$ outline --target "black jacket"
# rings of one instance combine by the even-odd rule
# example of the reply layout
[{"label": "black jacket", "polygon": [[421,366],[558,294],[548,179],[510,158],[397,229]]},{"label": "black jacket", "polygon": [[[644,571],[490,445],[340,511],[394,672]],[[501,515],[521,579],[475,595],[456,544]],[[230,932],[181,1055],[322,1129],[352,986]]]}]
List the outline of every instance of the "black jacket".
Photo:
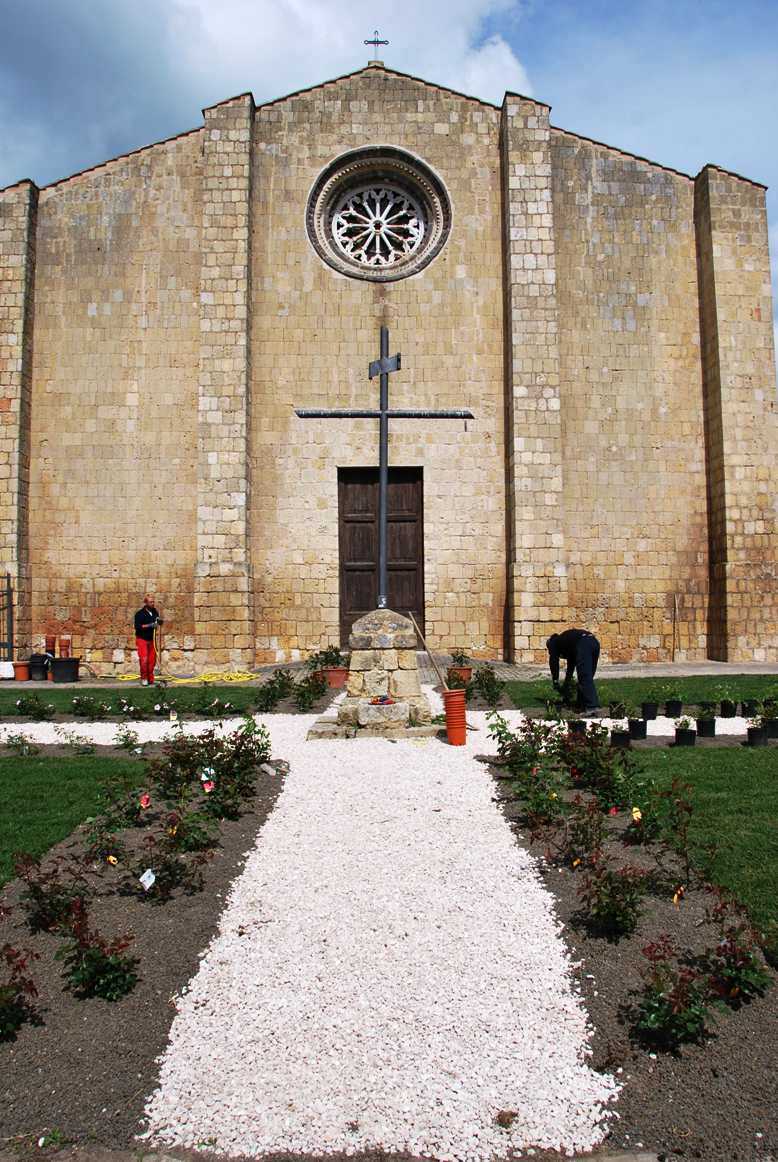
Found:
[{"label": "black jacket", "polygon": [[144,606],[134,614],[134,624],[136,637],[147,641],[153,641],[154,626],[161,620],[158,612],[155,606],[149,607]]},{"label": "black jacket", "polygon": [[559,682],[560,659],[564,659],[567,664],[566,682],[571,678],[575,667],[578,648],[579,644],[584,637],[595,637],[586,630],[572,628],[556,636],[556,640],[549,646],[549,666],[553,682]]}]

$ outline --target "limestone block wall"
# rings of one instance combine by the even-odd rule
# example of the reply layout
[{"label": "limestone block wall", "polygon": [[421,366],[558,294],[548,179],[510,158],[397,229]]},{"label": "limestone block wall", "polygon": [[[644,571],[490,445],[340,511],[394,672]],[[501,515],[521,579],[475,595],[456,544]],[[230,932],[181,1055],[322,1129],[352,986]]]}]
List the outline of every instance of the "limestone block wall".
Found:
[{"label": "limestone block wall", "polygon": [[147,588],[153,588],[167,616],[167,642],[175,659],[194,648],[193,585],[196,550],[197,426],[199,339],[201,143],[197,133],[140,151],[40,191],[34,295],[35,337],[32,370],[30,533],[32,581],[31,623],[35,642],[47,631],[72,633],[75,651],[106,671],[126,666],[134,641],[130,619]]},{"label": "limestone block wall", "polygon": [[[501,654],[505,584],[501,207],[497,109],[374,66],[356,75],[257,109],[254,133],[252,288],[251,541],[256,599],[256,644],[258,661],[295,657],[338,638],[339,582],[337,468],[378,464],[378,424],[369,420],[305,422],[294,417],[293,407],[377,406],[378,384],[367,380],[368,363],[377,357],[380,324],[390,327],[390,352],[402,351],[403,370],[390,380],[390,402],[397,407],[473,408],[475,421],[395,422],[390,428],[389,465],[423,467],[424,493],[426,627],[432,646],[462,644],[490,657]],[[324,263],[308,242],[304,218],[309,191],[324,167],[347,150],[370,144],[393,144],[422,158],[444,181],[452,203],[452,227],[448,243],[430,265],[412,278],[381,285],[341,276]]]},{"label": "limestone block wall", "polygon": [[545,639],[565,621],[568,607],[565,532],[562,507],[563,485],[559,326],[556,279],[551,141],[547,106],[506,93],[502,121],[502,152],[506,357],[505,380],[506,414],[506,472],[509,483],[508,530],[508,651],[510,657],[546,660]]},{"label": "limestone block wall", "polygon": [[556,129],[552,133],[554,228],[558,280],[561,424],[560,468],[563,482],[564,535],[568,603],[566,623],[585,625],[599,635],[606,659],[662,660],[675,658],[706,658],[708,609],[706,475],[694,220],[694,184],[690,178]]},{"label": "limestone block wall", "polygon": [[709,165],[697,176],[695,209],[697,230],[704,375],[709,517],[711,606],[709,656],[731,661],[778,660],[778,414],[765,196],[764,188]]},{"label": "limestone block wall", "polygon": [[[31,364],[33,316],[31,291],[35,262],[35,237],[38,191],[29,181],[0,192],[0,583],[9,573],[17,602],[15,633],[18,648],[23,651],[30,642],[29,503]],[[5,636],[5,624],[0,627],[0,635]]]},{"label": "limestone block wall", "polygon": [[254,103],[249,94],[205,110],[202,171],[202,240],[200,282],[200,349],[198,390],[197,553],[195,594],[196,666],[230,664],[238,667],[253,664],[253,593],[248,526],[249,500],[248,456],[250,421],[250,357],[249,338],[250,266],[251,144]]}]

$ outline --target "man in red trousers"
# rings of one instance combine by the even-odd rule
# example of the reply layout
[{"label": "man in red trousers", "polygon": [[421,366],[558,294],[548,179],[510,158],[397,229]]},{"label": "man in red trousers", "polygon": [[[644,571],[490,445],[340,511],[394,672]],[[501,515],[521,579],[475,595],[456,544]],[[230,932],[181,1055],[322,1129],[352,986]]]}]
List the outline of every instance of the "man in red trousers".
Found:
[{"label": "man in red trousers", "polygon": [[154,604],[154,594],[147,593],[144,597],[143,606],[134,614],[134,623],[136,639],[136,646],[139,658],[141,685],[154,685],[154,672],[156,661],[156,653],[154,643],[154,628],[164,623]]}]

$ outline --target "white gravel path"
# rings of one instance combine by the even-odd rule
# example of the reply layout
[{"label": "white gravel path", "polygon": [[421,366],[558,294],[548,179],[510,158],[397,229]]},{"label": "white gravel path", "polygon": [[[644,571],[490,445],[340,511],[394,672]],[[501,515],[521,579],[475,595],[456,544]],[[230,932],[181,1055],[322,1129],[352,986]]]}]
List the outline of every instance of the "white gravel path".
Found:
[{"label": "white gravel path", "polygon": [[[533,860],[517,846],[495,804],[490,776],[472,755],[488,749],[484,715],[472,714],[475,731],[464,748],[451,748],[436,740],[303,741],[312,716],[268,716],[274,755],[292,763],[283,792],[232,890],[216,935],[179,1002],[157,1089],[147,1103],[150,1138],[160,1145],[194,1146],[205,1141],[230,1154],[354,1152],[378,1148],[440,1158],[486,1160],[511,1148],[534,1146],[575,1151],[597,1145],[616,1083],[587,1067],[587,1018],[571,983],[571,965]],[[499,1110],[515,1110],[518,1116],[507,1131],[493,1121]]]}]

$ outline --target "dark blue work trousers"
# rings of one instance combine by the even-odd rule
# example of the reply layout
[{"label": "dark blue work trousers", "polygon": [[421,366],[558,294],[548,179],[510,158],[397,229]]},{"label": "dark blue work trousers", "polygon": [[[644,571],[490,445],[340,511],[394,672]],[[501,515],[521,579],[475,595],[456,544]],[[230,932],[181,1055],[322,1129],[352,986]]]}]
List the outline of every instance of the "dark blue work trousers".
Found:
[{"label": "dark blue work trousers", "polygon": [[574,665],[568,667],[564,685],[564,693],[568,693],[574,670],[577,677],[578,687],[577,709],[588,710],[599,708],[599,701],[594,681],[600,652],[600,643],[593,634],[587,634],[581,637],[577,645]]}]

